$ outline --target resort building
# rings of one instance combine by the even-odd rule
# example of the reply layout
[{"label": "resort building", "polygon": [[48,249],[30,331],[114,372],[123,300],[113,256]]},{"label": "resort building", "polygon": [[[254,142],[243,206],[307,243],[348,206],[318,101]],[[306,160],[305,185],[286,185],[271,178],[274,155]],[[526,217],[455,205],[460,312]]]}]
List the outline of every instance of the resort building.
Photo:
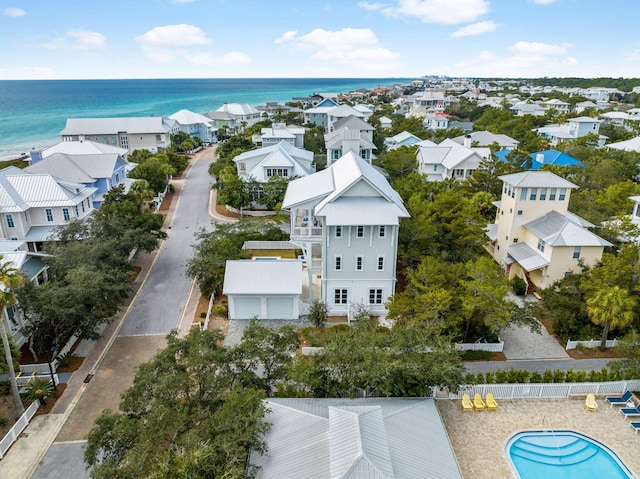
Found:
[{"label": "resort building", "polygon": [[[353,151],[348,152],[324,170],[289,183],[283,203],[283,210],[290,211],[291,241],[303,251],[309,291],[304,300],[323,299],[330,315],[351,317],[364,307],[374,316],[386,316],[386,300],[395,293],[396,280],[396,268],[399,220],[409,216],[399,195],[394,191],[381,173]],[[319,282],[320,298],[312,297],[313,282]]]},{"label": "resort building", "polygon": [[612,245],[586,228],[595,226],[567,210],[571,191],[578,186],[550,172],[542,171],[527,171],[499,177],[503,184],[501,200],[495,203],[497,210],[495,222],[487,226],[487,235],[490,242],[484,246],[511,279],[517,276],[525,280],[530,290],[546,288],[569,272],[579,272],[582,264],[593,266],[601,259],[605,246]]},{"label": "resort building", "polygon": [[155,117],[92,118],[73,118],[67,120],[65,128],[60,133],[63,141],[93,141],[125,149],[130,153],[136,150],[146,149],[154,153],[163,150],[171,145],[171,134],[179,132],[179,124],[167,117]]}]

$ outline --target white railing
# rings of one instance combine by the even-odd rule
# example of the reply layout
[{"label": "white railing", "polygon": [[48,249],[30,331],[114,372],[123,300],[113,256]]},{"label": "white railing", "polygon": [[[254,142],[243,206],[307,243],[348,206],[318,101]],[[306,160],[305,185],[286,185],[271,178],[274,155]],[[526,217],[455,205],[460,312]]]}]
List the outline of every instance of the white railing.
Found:
[{"label": "white railing", "polygon": [[0,442],[0,458],[1,460],[11,446],[28,425],[30,421],[35,414],[39,406],[39,401],[34,401],[25,411],[16,422]]},{"label": "white railing", "polygon": [[323,228],[321,227],[293,227],[293,237],[303,237],[322,238],[322,234]]},{"label": "white railing", "polygon": [[[577,383],[522,383],[500,384],[483,384],[463,387],[456,393],[445,394],[445,398],[452,399],[461,399],[463,394],[467,393],[472,397],[476,392],[484,396],[488,392],[493,393],[496,399],[545,398],[566,398],[576,394],[619,394],[628,390],[633,391],[640,391],[640,380],[629,380],[628,381]],[[438,398],[442,398],[442,394],[434,394]]]},{"label": "white railing", "polygon": [[[569,340],[568,339],[565,350],[570,350],[575,349],[579,346],[588,348],[592,348],[599,347],[601,343],[601,340],[576,341]],[[611,348],[616,347],[618,344],[617,338],[612,340],[606,340],[606,348]]]},{"label": "white railing", "polygon": [[482,342],[466,343],[458,343],[454,346],[459,350],[470,351],[481,351],[498,352],[502,352],[504,348],[504,342],[499,338],[497,343],[486,343]]},{"label": "white railing", "polygon": [[[20,375],[16,376],[16,382],[19,387],[22,387],[28,384],[31,380],[40,378],[49,380],[51,379],[51,375],[47,370],[47,374],[38,374],[34,373],[27,375]],[[56,384],[59,384],[59,379],[58,374],[53,374],[54,379]]]},{"label": "white railing", "polygon": [[50,374],[50,371],[56,372],[57,370],[57,364],[55,360],[50,363],[51,371],[49,368],[49,363],[42,363],[32,364],[20,365],[20,370],[24,375],[39,374]]}]

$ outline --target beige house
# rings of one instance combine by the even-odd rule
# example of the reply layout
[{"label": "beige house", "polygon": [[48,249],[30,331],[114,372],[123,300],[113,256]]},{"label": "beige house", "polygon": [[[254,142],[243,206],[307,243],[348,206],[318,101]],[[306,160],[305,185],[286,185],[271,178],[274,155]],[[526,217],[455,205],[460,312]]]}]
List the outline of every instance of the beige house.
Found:
[{"label": "beige house", "polygon": [[588,230],[592,224],[568,211],[571,190],[578,186],[550,172],[542,171],[527,171],[499,177],[503,182],[502,199],[495,203],[498,209],[495,222],[487,226],[487,235],[490,241],[485,248],[507,273],[510,279],[519,276],[527,282],[529,290],[544,289],[570,272],[580,271],[580,263],[591,266],[600,260],[605,246],[612,245]]}]

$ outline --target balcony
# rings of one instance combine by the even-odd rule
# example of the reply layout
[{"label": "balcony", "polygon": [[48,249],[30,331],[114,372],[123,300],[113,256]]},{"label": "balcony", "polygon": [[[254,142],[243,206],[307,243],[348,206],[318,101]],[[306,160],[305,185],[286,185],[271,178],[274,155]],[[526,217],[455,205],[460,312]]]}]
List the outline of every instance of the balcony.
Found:
[{"label": "balcony", "polygon": [[323,235],[323,228],[322,224],[318,219],[311,217],[310,221],[308,216],[296,216],[292,230],[292,238],[317,239],[321,239]]}]

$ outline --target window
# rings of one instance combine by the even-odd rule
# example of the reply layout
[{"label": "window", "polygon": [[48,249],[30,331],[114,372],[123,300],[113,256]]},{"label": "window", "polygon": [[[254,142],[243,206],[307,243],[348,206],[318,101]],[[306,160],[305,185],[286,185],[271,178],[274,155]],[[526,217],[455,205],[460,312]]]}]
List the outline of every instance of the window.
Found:
[{"label": "window", "polygon": [[76,204],[75,209],[75,214],[77,218],[79,215],[78,207]]},{"label": "window", "polygon": [[83,214],[85,211],[85,207],[84,202],[81,203],[82,210]]},{"label": "window", "polygon": [[537,188],[531,188],[530,199],[531,200],[533,201],[536,200],[537,196]]},{"label": "window", "polygon": [[71,220],[70,219],[69,208],[64,208],[62,209],[63,213],[63,217],[65,221]]},{"label": "window", "polygon": [[361,256],[357,256],[356,259],[356,271],[362,271],[363,269],[363,257]]},{"label": "window", "polygon": [[116,144],[116,138],[117,137],[113,136],[111,138],[111,144],[114,145]]},{"label": "window", "polygon": [[379,271],[383,271],[384,269],[384,256],[378,256],[377,261],[377,270]]},{"label": "window", "polygon": [[239,163],[238,162],[239,171],[242,173],[246,172],[246,167],[245,163],[241,163],[243,162]]},{"label": "window", "polygon": [[108,144],[108,138],[107,136],[103,136],[103,142],[104,144]]},{"label": "window", "polygon": [[288,169],[284,168],[267,168],[267,177],[279,176],[284,177],[288,177]]},{"label": "window", "polygon": [[342,256],[338,255],[336,257],[335,255],[334,266],[334,270],[337,271],[341,271],[342,267]]},{"label": "window", "polygon": [[369,159],[370,157],[370,150],[362,149],[360,151],[360,155],[362,159]]},{"label": "window", "polygon": [[54,220],[53,216],[52,209],[47,208],[45,211],[46,217],[48,222],[53,222]]},{"label": "window", "polygon": [[117,174],[116,172],[115,177],[116,184],[119,184],[120,182],[120,177],[118,172]]},{"label": "window", "polygon": [[379,226],[379,229],[378,236],[381,238],[385,237],[385,226]]},{"label": "window", "polygon": [[337,304],[347,304],[348,300],[348,290],[346,289],[335,289],[334,292],[334,303]]},{"label": "window", "polygon": [[382,304],[382,289],[370,289],[369,292],[369,303],[372,304]]},{"label": "window", "polygon": [[546,244],[544,240],[540,239],[538,241],[537,248],[542,252],[544,252],[545,246]]},{"label": "window", "polygon": [[160,134],[157,134],[156,136],[156,140],[157,142],[161,142],[162,140],[162,138]]},{"label": "window", "polygon": [[574,248],[573,255],[573,259],[578,259],[580,258],[581,250],[581,246],[575,246]]},{"label": "window", "polygon": [[439,165],[435,164],[433,166],[433,171],[436,172],[438,171],[438,166]]},{"label": "window", "polygon": [[460,178],[464,177],[464,169],[454,169],[454,177],[456,178]]},{"label": "window", "polygon": [[559,195],[559,199],[560,201],[564,201],[566,196],[566,188],[561,188],[560,191]]},{"label": "window", "polygon": [[516,212],[518,213],[516,214],[520,216],[523,215],[523,210],[519,210]]},{"label": "window", "polygon": [[123,148],[127,148],[128,150],[128,137],[126,136],[121,136],[120,139],[120,146]]},{"label": "window", "polygon": [[540,198],[538,198],[542,201],[546,200],[547,192],[547,188],[541,188],[540,191]]},{"label": "window", "polygon": [[550,201],[554,201],[556,199],[557,189],[558,188],[551,188],[549,198]]},{"label": "window", "polygon": [[521,188],[520,200],[523,201],[525,201],[527,197],[528,192],[528,188]]},{"label": "window", "polygon": [[514,238],[513,241],[513,243],[518,243],[519,239],[518,238]]},{"label": "window", "polygon": [[342,227],[340,226],[336,226],[335,229],[335,237],[338,238],[342,237]]},{"label": "window", "polygon": [[357,237],[361,238],[364,237],[364,226],[360,225],[361,226],[357,226]]},{"label": "window", "polygon": [[15,227],[14,220],[12,214],[7,214],[6,217],[7,225],[9,228],[13,228]]},{"label": "window", "polygon": [[342,150],[340,149],[336,149],[338,150],[332,150],[331,157],[335,160],[339,159],[342,155]]}]

